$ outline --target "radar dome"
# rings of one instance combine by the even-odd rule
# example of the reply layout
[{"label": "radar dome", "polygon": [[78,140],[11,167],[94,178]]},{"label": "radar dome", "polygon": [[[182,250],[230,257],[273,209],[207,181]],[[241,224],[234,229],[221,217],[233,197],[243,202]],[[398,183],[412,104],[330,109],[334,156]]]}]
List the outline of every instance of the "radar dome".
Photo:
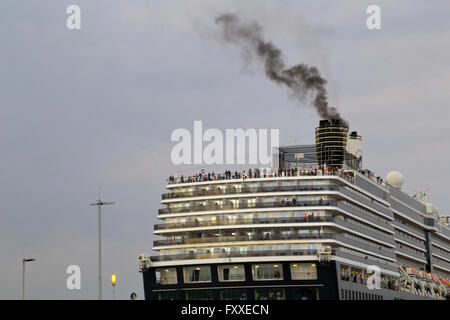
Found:
[{"label": "radar dome", "polygon": [[386,182],[398,189],[399,189],[402,187],[403,183],[403,175],[398,171],[392,171],[388,173],[386,177]]}]

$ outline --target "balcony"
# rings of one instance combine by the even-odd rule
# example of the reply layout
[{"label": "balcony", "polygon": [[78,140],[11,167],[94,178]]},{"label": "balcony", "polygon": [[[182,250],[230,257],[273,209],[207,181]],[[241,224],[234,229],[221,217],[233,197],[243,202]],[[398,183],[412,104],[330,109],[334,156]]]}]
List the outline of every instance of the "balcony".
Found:
[{"label": "balcony", "polygon": [[447,250],[450,250],[449,245],[450,247],[450,243],[446,243],[442,241],[437,239],[436,237],[432,235],[431,238],[431,242],[438,246],[445,248],[447,248]]},{"label": "balcony", "polygon": [[254,193],[273,192],[305,191],[325,191],[329,190],[333,191],[337,191],[339,187],[335,185],[327,185],[305,186],[300,185],[298,186],[281,186],[259,187],[247,187],[237,188],[231,187],[220,189],[217,188],[212,190],[201,190],[185,192],[174,192],[162,194],[162,200],[170,199],[174,199],[190,197],[197,197],[206,196],[221,195],[244,194]]},{"label": "balcony", "polygon": [[394,259],[395,259],[395,253],[393,248],[391,249],[385,248],[377,244],[371,243],[363,242],[359,240],[353,239],[343,234],[335,234],[334,240],[335,238],[335,240],[348,245],[348,246],[352,246],[357,248],[361,250],[364,250],[369,252],[369,254],[378,255],[389,258]]},{"label": "balcony", "polygon": [[362,254],[357,255],[356,253],[351,253],[343,251],[341,248],[336,248],[333,254],[339,257],[355,261],[369,265],[377,265],[382,268],[395,272],[398,272],[398,264],[394,262],[391,262],[376,258],[377,257],[370,257],[365,254],[360,253]]},{"label": "balcony", "polygon": [[393,214],[389,207],[383,205],[372,201],[370,201],[361,196],[350,191],[346,188],[341,187],[340,189],[339,187],[339,192],[369,207],[373,210],[381,213],[391,218],[392,219],[393,218]]},{"label": "balcony", "polygon": [[385,229],[390,230],[393,232],[394,230],[389,221],[383,220],[381,220],[363,211],[360,211],[342,202],[337,202],[337,207],[353,215],[361,218],[366,221],[370,222]]},{"label": "balcony", "polygon": [[185,192],[177,192],[167,193],[162,195],[162,200],[171,199],[177,199],[191,197],[211,196],[215,195],[217,196],[237,194],[241,195],[244,194],[274,192],[296,192],[319,191],[336,191],[341,193],[352,199],[358,201],[374,210],[390,217],[393,216],[392,212],[387,207],[370,201],[350,191],[346,188],[335,185],[322,185],[304,186],[298,185],[300,186],[281,186],[259,187],[228,188],[208,190],[201,190]]},{"label": "balcony", "polygon": [[264,218],[238,219],[220,219],[216,220],[196,221],[180,223],[172,223],[160,224],[154,225],[154,230],[163,230],[183,228],[205,227],[216,226],[245,225],[256,224],[260,225],[269,224],[292,223],[322,222],[334,222],[336,218],[330,217],[310,217],[294,217]]},{"label": "balcony", "polygon": [[415,259],[422,262],[422,263],[426,263],[426,258],[424,254],[420,254],[414,251],[408,249],[404,247],[400,247],[398,245],[395,249],[395,251],[399,252],[400,254],[404,254],[405,256],[414,258]]},{"label": "balcony", "polygon": [[445,260],[433,257],[433,262],[432,262],[434,267],[440,267],[446,269],[448,272],[450,269],[450,263],[449,263],[446,261]]},{"label": "balcony", "polygon": [[287,240],[323,240],[332,239],[348,245],[360,248],[376,255],[379,255],[395,259],[395,254],[393,250],[389,250],[374,244],[370,244],[335,233],[318,233],[316,234],[288,234],[284,235],[280,234],[264,235],[222,236],[214,237],[191,238],[156,240],[152,243],[154,247],[162,246],[181,245],[188,244],[211,243],[230,242],[253,241]]},{"label": "balcony", "polygon": [[414,221],[416,221],[420,223],[420,224],[424,224],[424,217],[415,211],[406,206],[399,202],[394,198],[391,198],[391,205],[392,209],[396,210],[396,211]]},{"label": "balcony", "polygon": [[403,242],[406,243],[406,244],[414,247],[414,246],[425,250],[425,243],[422,243],[416,240],[410,238],[402,234],[400,234],[396,233],[393,237],[399,240],[399,242]]},{"label": "balcony", "polygon": [[372,238],[382,241],[389,244],[393,246],[395,246],[395,242],[392,237],[392,235],[388,235],[384,233],[377,232],[373,230],[367,229],[357,224],[355,224],[346,220],[339,219],[335,219],[333,222],[339,225],[360,233]]},{"label": "balcony", "polygon": [[329,216],[320,216],[316,217],[312,216],[308,216],[304,217],[290,217],[268,218],[235,219],[231,220],[227,219],[200,221],[196,221],[180,223],[160,224],[154,225],[154,231],[162,230],[166,230],[169,232],[174,229],[189,228],[198,228],[216,226],[240,226],[245,227],[245,225],[258,225],[259,227],[263,227],[267,224],[307,223],[334,223],[338,225],[355,231],[390,244],[394,246],[395,244],[394,240],[386,235],[364,228],[361,226],[342,219]]},{"label": "balcony", "polygon": [[320,200],[318,201],[298,201],[294,202],[290,201],[265,202],[253,203],[250,204],[246,203],[238,203],[206,205],[197,205],[188,207],[174,208],[164,208],[158,210],[158,214],[186,213],[189,212],[212,211],[229,210],[247,209],[262,208],[274,208],[291,207],[314,206],[337,206],[337,201]]},{"label": "balcony", "polygon": [[281,256],[317,256],[317,250],[262,250],[260,251],[232,252],[205,253],[195,253],[185,254],[171,255],[167,255],[151,256],[151,262],[168,261],[180,260],[203,259],[231,258],[242,257],[258,257]]},{"label": "balcony", "polygon": [[400,222],[396,220],[395,220],[391,222],[393,226],[398,228],[400,230],[405,230],[424,240],[425,240],[425,236],[423,231],[420,231],[410,226]]},{"label": "balcony", "polygon": [[[264,250],[258,251],[235,252],[200,253],[195,253],[171,255],[165,255],[151,256],[151,262],[158,262],[173,261],[184,260],[209,259],[232,258],[270,257],[283,256],[317,256],[317,250]],[[339,249],[332,249],[331,255],[357,261],[366,264],[371,265],[376,264],[385,269],[396,272],[398,271],[398,267],[397,263],[385,261],[374,257],[369,257],[364,254],[357,255],[342,251]]]},{"label": "balcony", "polygon": [[281,168],[276,172],[266,172],[267,174],[258,169],[253,170],[252,174],[238,171],[234,173],[228,171],[229,174],[224,173],[220,174],[208,173],[204,173],[193,176],[181,176],[178,178],[171,176],[167,179],[168,185],[179,184],[190,184],[190,185],[204,182],[209,183],[218,181],[221,182],[229,181],[234,182],[241,182],[244,180],[256,181],[260,179],[268,180],[273,179],[281,179],[300,176],[336,176],[342,178],[350,183],[354,184],[354,178],[348,175],[340,169],[338,170],[333,170],[323,173],[318,166],[315,168],[308,169],[288,168]]},{"label": "balcony", "polygon": [[268,235],[270,236],[257,235],[247,236],[249,235],[241,236],[225,236],[211,237],[195,238],[175,239],[155,240],[153,243],[154,247],[160,246],[173,245],[188,244],[211,243],[226,242],[249,241],[272,240],[297,240],[332,239],[336,239],[336,233],[322,233],[320,234],[312,235],[308,234],[284,235]]}]

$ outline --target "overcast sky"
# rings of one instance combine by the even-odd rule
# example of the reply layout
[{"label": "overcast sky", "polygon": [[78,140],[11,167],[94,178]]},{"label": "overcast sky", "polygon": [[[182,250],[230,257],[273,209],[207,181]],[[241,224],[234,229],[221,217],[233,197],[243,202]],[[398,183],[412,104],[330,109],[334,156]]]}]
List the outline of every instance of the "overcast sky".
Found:
[{"label": "overcast sky", "polygon": [[[364,166],[383,176],[393,169],[405,174],[405,191],[430,188],[432,201],[442,213],[448,214],[449,140],[450,26],[448,1],[345,1],[311,1],[111,0],[43,0],[37,1],[1,0],[0,9],[0,299],[17,299],[21,297],[22,256],[37,258],[36,262],[27,265],[27,297],[37,299],[95,299],[97,295],[97,210],[88,205],[96,199],[100,183],[104,200],[117,201],[115,206],[105,207],[103,217],[103,255],[104,297],[111,298],[110,274],[117,273],[116,294],[126,300],[133,291],[143,298],[142,278],[138,271],[137,256],[141,253],[151,253],[153,224],[160,223],[156,218],[167,176],[176,172],[189,172],[189,167],[176,167],[170,161],[171,133],[178,128],[193,130],[193,120],[202,120],[205,128],[280,128],[280,143],[299,144],[313,143],[313,131],[320,119],[313,109],[290,98],[287,91],[267,80],[258,64],[244,66],[239,51],[218,41],[214,18],[225,12],[237,13],[264,26],[265,35],[281,48],[290,66],[301,62],[317,66],[327,80],[330,101],[362,136]],[[381,8],[382,30],[369,31],[366,26],[366,7],[377,3]],[[72,264],[81,266],[82,290],[67,290],[65,269]],[[66,9],[71,3],[81,6],[81,30],[68,31]]]}]

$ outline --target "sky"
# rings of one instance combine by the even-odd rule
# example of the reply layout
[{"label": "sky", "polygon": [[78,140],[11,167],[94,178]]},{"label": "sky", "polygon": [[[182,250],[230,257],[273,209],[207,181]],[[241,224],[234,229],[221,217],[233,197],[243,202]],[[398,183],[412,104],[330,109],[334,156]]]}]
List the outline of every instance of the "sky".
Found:
[{"label": "sky", "polygon": [[[218,15],[229,12],[262,24],[265,36],[281,48],[289,66],[301,63],[317,66],[326,79],[330,102],[363,138],[363,166],[384,177],[393,169],[404,174],[404,191],[410,194],[415,190],[430,189],[431,200],[442,214],[450,214],[447,197],[450,156],[449,134],[450,26],[448,1],[376,1],[354,0],[339,1],[199,0],[182,1],[168,0],[43,0],[37,1],[1,0],[0,9],[0,299],[20,299],[22,292],[22,257],[38,259],[26,265],[26,297],[30,299],[97,299],[97,210],[89,205],[97,198],[100,184],[102,198],[117,204],[104,208],[102,217],[103,293],[105,299],[112,299],[111,274],[117,274],[116,298],[127,299],[132,291],[143,299],[142,277],[136,260],[140,253],[152,254],[153,224],[158,223],[157,213],[168,175],[193,172],[192,166],[176,166],[171,162],[170,153],[175,143],[169,139],[174,129],[185,128],[192,132],[194,120],[202,120],[204,128],[233,129],[280,128],[280,144],[311,144],[319,118],[312,107],[291,98],[287,90],[269,81],[258,63],[245,65],[239,50],[218,40],[218,30],[214,20]],[[68,30],[66,9],[71,3],[81,7],[81,30]],[[368,30],[366,8],[375,3],[381,8],[381,30]],[[81,269],[81,290],[67,290],[68,265],[78,265]]]}]

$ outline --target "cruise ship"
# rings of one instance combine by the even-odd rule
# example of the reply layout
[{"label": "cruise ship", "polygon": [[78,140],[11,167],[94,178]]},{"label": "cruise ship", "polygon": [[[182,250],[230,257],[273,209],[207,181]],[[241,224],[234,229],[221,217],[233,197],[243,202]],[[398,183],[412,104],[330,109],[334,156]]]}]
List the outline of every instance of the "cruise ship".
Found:
[{"label": "cruise ship", "polygon": [[243,171],[226,171],[222,174],[201,172],[192,176],[170,177],[158,213],[161,224],[154,225],[154,235],[162,238],[154,241],[152,251],[160,253],[155,256],[141,254],[138,260],[143,279],[145,298],[153,300],[389,300],[432,299],[445,300],[450,298],[450,238],[449,217],[440,214],[429,201],[427,191],[411,195],[402,191],[403,178],[401,172],[393,171],[383,178],[362,167],[362,139],[356,131],[350,132],[343,120],[321,120],[315,131],[315,144],[278,147],[278,166],[271,169],[247,169]]}]

